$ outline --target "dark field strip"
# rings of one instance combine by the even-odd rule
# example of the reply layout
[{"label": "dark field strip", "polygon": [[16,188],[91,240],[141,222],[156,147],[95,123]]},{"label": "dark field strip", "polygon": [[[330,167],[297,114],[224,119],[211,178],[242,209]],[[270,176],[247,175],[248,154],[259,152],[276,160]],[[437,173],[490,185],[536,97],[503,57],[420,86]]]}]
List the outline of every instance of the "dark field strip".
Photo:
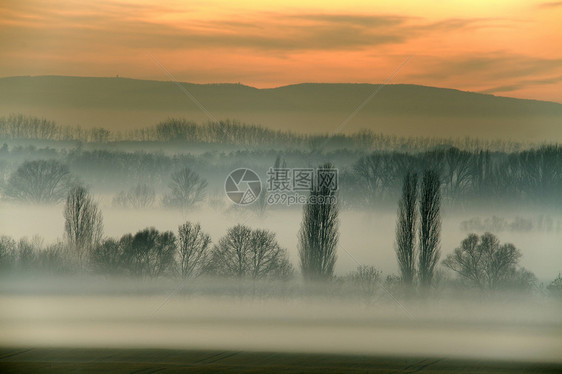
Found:
[{"label": "dark field strip", "polygon": [[224,372],[229,373],[380,373],[562,373],[562,364],[466,360],[440,358],[336,355],[320,354],[220,351],[144,349],[107,349],[51,348],[14,349],[0,348],[0,373],[179,373],[183,372],[200,373]]}]

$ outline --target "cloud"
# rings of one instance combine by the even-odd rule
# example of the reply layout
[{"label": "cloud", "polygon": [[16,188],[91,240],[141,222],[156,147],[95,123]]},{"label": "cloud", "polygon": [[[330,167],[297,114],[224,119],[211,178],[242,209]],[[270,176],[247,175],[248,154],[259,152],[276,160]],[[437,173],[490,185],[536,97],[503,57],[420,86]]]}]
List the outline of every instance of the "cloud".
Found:
[{"label": "cloud", "polygon": [[449,18],[425,24],[417,24],[409,27],[412,31],[419,32],[446,32],[454,30],[483,27],[488,26],[497,21],[499,19],[481,18]]},{"label": "cloud", "polygon": [[562,7],[562,1],[557,1],[553,2],[547,2],[541,3],[537,6],[540,8],[553,8]]},{"label": "cloud", "polygon": [[562,82],[562,76],[553,77],[542,79],[530,79],[522,80],[516,83],[508,85],[503,85],[479,91],[481,93],[488,93],[486,94],[495,93],[499,93],[516,91],[524,89],[530,87],[534,86],[549,85],[556,84]]},{"label": "cloud", "polygon": [[[115,71],[132,76],[154,78],[147,52],[159,57],[175,72],[199,81],[212,80],[255,82],[268,86],[305,81],[379,81],[408,55],[414,54],[414,59],[397,78],[403,82],[498,92],[518,89],[522,85],[532,85],[531,80],[544,80],[562,75],[562,55],[550,47],[557,41],[554,33],[547,42],[544,35],[555,26],[544,26],[545,32],[536,33],[543,25],[537,14],[546,14],[534,8],[522,17],[515,14],[471,13],[448,12],[455,17],[440,17],[428,7],[428,15],[380,13],[331,13],[308,7],[301,13],[281,10],[257,11],[231,6],[219,11],[199,1],[185,3],[135,4],[109,0],[86,2],[79,0],[56,0],[55,6],[40,0],[23,0],[16,2],[0,2],[0,42],[4,58],[0,63],[1,75],[40,74],[105,74]],[[562,1],[542,3],[543,8],[560,7]]]},{"label": "cloud", "polygon": [[[179,13],[177,9],[152,5],[138,5],[132,6],[114,2],[102,2],[80,7],[72,0],[66,9],[45,7],[42,3],[25,2],[19,7],[9,8],[11,22],[3,25],[4,29],[16,37],[6,43],[16,49],[19,41],[24,40],[32,46],[44,50],[46,46],[59,50],[67,48],[81,49],[95,45],[111,45],[122,48],[166,49],[206,49],[210,48],[245,49],[263,52],[290,52],[323,50],[327,51],[342,50],[361,50],[383,45],[397,45],[423,33],[449,31],[470,26],[483,20],[466,19],[451,19],[427,24],[419,23],[415,18],[394,15],[336,14],[311,13],[305,14],[290,14],[269,12],[243,15],[237,20],[216,18],[205,20],[190,17],[184,22],[172,23],[158,20],[154,15],[166,15]],[[34,20],[29,20],[28,14],[35,14]]]},{"label": "cloud", "polygon": [[519,79],[531,76],[536,76],[552,74],[560,72],[562,65],[562,59],[549,59],[515,54],[503,52],[496,52],[477,56],[465,56],[449,57],[445,59],[440,59],[436,57],[425,58],[424,62],[424,72],[411,76],[415,78],[430,78],[438,80],[445,80],[453,78],[471,77],[481,82],[486,82],[486,80]]},{"label": "cloud", "polygon": [[11,41],[7,39],[7,45],[15,46],[19,44],[17,39],[23,39],[37,46],[45,42],[52,46],[57,44],[74,45],[78,47],[86,42],[118,45],[122,47],[147,48],[169,48],[173,49],[192,48],[241,48],[263,50],[282,50],[286,51],[313,50],[355,49],[389,43],[398,43],[404,40],[404,36],[397,30],[388,30],[380,26],[386,24],[395,24],[395,20],[381,18],[377,20],[378,26],[368,27],[365,18],[360,18],[357,24],[352,23],[352,16],[345,21],[337,20],[318,22],[318,18],[299,18],[302,22],[295,23],[291,16],[265,20],[256,18],[241,22],[215,20],[204,22],[194,22],[188,25],[174,25],[129,18],[121,19],[117,17],[111,19],[96,13],[80,14],[69,17],[59,13],[54,13],[48,16],[49,20],[37,19],[30,21],[25,19],[24,15],[14,16],[11,23],[3,25],[4,31],[15,36]]},{"label": "cloud", "polygon": [[308,21],[309,22],[315,22],[334,25],[334,24],[355,27],[386,27],[401,24],[412,18],[393,15],[369,15],[347,14],[305,14],[303,15],[290,15],[286,16],[287,19]]}]

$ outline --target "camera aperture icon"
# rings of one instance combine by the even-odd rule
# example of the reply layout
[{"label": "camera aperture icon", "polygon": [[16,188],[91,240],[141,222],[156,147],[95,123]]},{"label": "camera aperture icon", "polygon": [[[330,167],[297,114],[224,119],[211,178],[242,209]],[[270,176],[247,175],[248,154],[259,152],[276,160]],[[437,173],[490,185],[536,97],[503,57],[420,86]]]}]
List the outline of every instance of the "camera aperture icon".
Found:
[{"label": "camera aperture icon", "polygon": [[262,184],[260,178],[253,170],[245,168],[240,168],[231,172],[227,177],[225,183],[225,191],[228,197],[235,203],[241,205],[249,205],[256,201],[260,194],[262,189]]}]

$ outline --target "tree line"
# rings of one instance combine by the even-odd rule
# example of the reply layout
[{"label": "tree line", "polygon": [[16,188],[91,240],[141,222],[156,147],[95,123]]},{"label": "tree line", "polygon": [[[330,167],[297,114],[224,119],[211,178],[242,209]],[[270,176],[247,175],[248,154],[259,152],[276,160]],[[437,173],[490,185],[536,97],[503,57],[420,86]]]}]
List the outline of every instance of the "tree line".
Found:
[{"label": "tree line", "polygon": [[[417,284],[424,290],[430,288],[434,279],[437,265],[441,256],[440,240],[441,236],[441,217],[440,212],[441,198],[439,176],[435,170],[425,170],[419,186],[417,173],[408,171],[403,179],[401,199],[399,198],[396,227],[396,256],[400,271],[402,284],[411,289]],[[511,243],[501,245],[498,238],[489,231],[480,236],[471,232],[452,253],[447,255],[441,265],[456,273],[463,284],[483,290],[494,290],[503,288],[528,289],[536,285],[536,278],[533,273],[519,266],[521,252]]]},{"label": "tree line", "polygon": [[[25,161],[10,175],[3,187],[3,196],[6,200],[31,203],[58,203],[64,200],[65,195],[75,186],[80,184],[79,179],[72,174],[67,166],[59,161],[51,159],[52,160],[43,160]],[[162,205],[167,207],[192,208],[204,200],[206,195],[207,181],[189,168],[184,168],[172,173],[169,177],[168,192],[162,196]],[[128,190],[119,192],[113,199],[114,206],[126,208],[144,208],[151,207],[156,199],[155,189],[146,183],[136,185]]]},{"label": "tree line", "polygon": [[[381,202],[394,202],[400,195],[402,181],[408,169],[421,175],[425,169],[438,171],[441,194],[445,203],[462,205],[475,200],[496,203],[525,202],[542,205],[562,205],[562,146],[545,146],[510,154],[485,151],[471,152],[450,148],[417,153],[393,152],[374,152],[366,155],[352,152],[339,152],[326,155],[296,151],[286,151],[281,154],[289,166],[307,166],[323,157],[340,166],[339,175],[341,190],[340,197],[351,205],[366,206]],[[135,195],[146,194],[145,199],[150,200],[151,190],[169,190],[161,204],[165,206],[177,206],[177,199],[195,202],[204,201],[207,195],[208,179],[224,178],[231,171],[243,165],[264,175],[280,152],[243,151],[230,153],[208,153],[201,155],[184,154],[169,156],[161,153],[105,151],[76,149],[66,152],[50,152],[53,158],[45,159],[43,153],[28,152],[30,160],[20,161],[16,150],[0,150],[0,164],[5,163],[1,169],[0,190],[6,198],[22,201],[47,202],[60,202],[66,186],[77,180],[105,190],[117,190],[116,205],[135,206],[140,202],[127,202],[135,199]]]},{"label": "tree line", "polygon": [[[206,275],[223,278],[259,280],[264,279],[288,280],[295,274],[286,249],[281,247],[273,232],[239,224],[229,228],[224,236],[214,243],[199,224],[187,222],[179,226],[176,232],[148,228],[115,239],[103,237],[103,215],[92,195],[83,186],[75,185],[68,191],[63,208],[65,240],[42,249],[40,239],[14,241],[7,237],[0,238],[0,269],[7,272],[16,267],[21,270],[45,269],[55,274],[91,271],[98,274],[147,278],[172,277],[191,279]],[[438,172],[426,169],[420,177],[414,171],[407,172],[402,185],[402,195],[398,202],[395,250],[400,272],[400,278],[387,277],[386,284],[398,285],[409,293],[419,289],[425,291],[435,288],[435,277],[441,254],[440,242],[441,234],[441,191]],[[520,252],[513,244],[502,244],[492,233],[470,234],[441,264],[458,275],[458,284],[483,290],[510,289],[528,290],[536,285],[536,278],[531,272],[519,266]],[[338,193],[326,186],[309,191],[312,198],[304,205],[301,225],[298,234],[299,270],[306,281],[323,283],[334,280],[339,238],[339,207],[337,199],[327,199]],[[374,266],[360,266],[347,278],[368,296],[383,285],[381,273]],[[557,292],[556,280],[549,287]],[[324,168],[334,168],[330,163],[320,166]]]},{"label": "tree line", "polygon": [[[208,234],[203,231],[199,224],[187,222],[179,226],[177,234],[169,231],[162,232],[150,227],[134,234],[125,234],[119,239],[103,238],[103,217],[98,205],[86,188],[77,184],[68,190],[63,208],[65,243],[51,252],[59,260],[67,256],[78,270],[89,268],[101,273],[122,274],[151,278],[174,275],[184,278],[194,277],[204,274],[223,277],[262,279],[270,278],[287,279],[294,273],[286,250],[279,245],[274,233],[266,230],[254,229],[239,224],[229,229],[225,236],[213,245]],[[311,195],[316,197],[313,202],[305,205],[302,226],[299,236],[299,249],[301,270],[305,278],[317,280],[328,279],[333,276],[338,238],[338,215],[337,200],[326,199],[336,193],[325,185],[322,189],[309,191]],[[4,264],[12,262],[16,253],[14,245],[10,246],[10,240],[6,238],[0,248],[0,258]],[[178,178],[194,179],[191,173],[183,173]],[[331,168],[332,164],[323,164],[323,168]],[[185,200],[181,190],[177,197]]]},{"label": "tree line", "polygon": [[507,154],[487,151],[471,152],[450,148],[419,153],[375,152],[361,158],[354,164],[352,172],[347,175],[355,191],[355,195],[367,203],[395,199],[399,194],[401,183],[407,171],[421,172],[428,169],[435,170],[438,174],[443,198],[449,202],[460,203],[475,199],[504,202],[515,201],[523,201],[542,204],[562,204],[562,147],[554,145]]},{"label": "tree line", "polygon": [[406,149],[412,151],[424,151],[445,145],[469,151],[484,149],[494,151],[513,152],[538,146],[530,143],[523,144],[505,140],[488,140],[472,138],[406,137],[386,135],[369,130],[362,130],[352,134],[302,134],[289,131],[273,130],[262,126],[243,123],[236,120],[225,120],[200,124],[181,118],[169,118],[153,126],[121,132],[102,128],[83,128],[79,126],[63,126],[47,119],[19,114],[13,114],[0,117],[0,139],[6,140],[23,139],[57,141],[75,141],[87,143],[140,142],[172,142],[194,144],[215,144],[259,147],[263,145],[307,149],[320,152],[324,149],[342,149],[347,148],[372,150],[397,151]]}]

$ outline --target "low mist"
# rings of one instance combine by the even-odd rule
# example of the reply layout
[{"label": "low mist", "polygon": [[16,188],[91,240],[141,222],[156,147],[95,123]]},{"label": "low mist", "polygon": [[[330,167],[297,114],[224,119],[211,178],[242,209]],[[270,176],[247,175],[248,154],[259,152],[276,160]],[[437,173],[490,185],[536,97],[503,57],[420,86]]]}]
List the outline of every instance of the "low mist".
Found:
[{"label": "low mist", "polygon": [[[48,122],[13,115],[14,128],[51,129],[55,135],[48,139],[9,138],[0,150],[0,306],[0,347],[151,349],[307,353],[451,359],[560,363],[562,316],[560,266],[562,262],[562,179],[557,171],[562,163],[560,146],[431,138],[394,139],[366,132],[343,136],[300,136],[229,121],[204,125],[173,119],[122,140],[103,139],[103,128],[86,134],[70,129],[89,140],[58,139],[65,131]],[[236,135],[223,139],[224,130]]]}]

